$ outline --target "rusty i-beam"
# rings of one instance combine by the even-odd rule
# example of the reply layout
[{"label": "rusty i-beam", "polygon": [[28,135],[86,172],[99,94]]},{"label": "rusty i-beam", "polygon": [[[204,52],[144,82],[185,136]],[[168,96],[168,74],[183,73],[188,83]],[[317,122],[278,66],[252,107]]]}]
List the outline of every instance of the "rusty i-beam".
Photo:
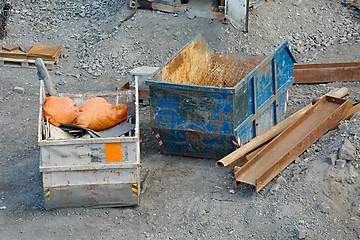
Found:
[{"label": "rusty i-beam", "polygon": [[296,84],[305,84],[322,83],[333,82],[356,81],[360,81],[360,62],[341,62],[337,63],[313,64],[295,64],[293,72],[294,82]]},{"label": "rusty i-beam", "polygon": [[[263,133],[252,139],[242,147],[234,151],[228,155],[224,157],[217,162],[217,166],[222,167],[230,166],[234,169],[234,166],[240,166],[244,164],[247,160],[247,155],[256,149],[265,144],[274,138],[284,130],[299,119],[302,116],[312,107],[312,104],[309,104],[279,123],[274,126]],[[344,87],[340,89],[336,88],[326,93],[326,95],[341,98],[348,94],[348,89]],[[320,99],[319,98],[314,99],[314,104]]]},{"label": "rusty i-beam", "polygon": [[328,96],[323,96],[320,100],[307,111],[304,115],[282,132],[267,145],[256,155],[241,167],[239,167],[235,173],[235,179],[236,183],[247,183],[255,186],[258,193],[259,191],[302,153],[324,134],[335,126],[343,118],[346,113],[352,106],[352,101]]}]

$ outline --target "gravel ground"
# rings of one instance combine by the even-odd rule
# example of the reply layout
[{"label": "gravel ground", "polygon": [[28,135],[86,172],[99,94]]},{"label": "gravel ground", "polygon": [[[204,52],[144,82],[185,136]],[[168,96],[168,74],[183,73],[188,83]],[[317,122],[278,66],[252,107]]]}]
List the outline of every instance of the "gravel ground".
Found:
[{"label": "gravel ground", "polygon": [[[343,123],[338,128],[329,132],[307,150],[259,193],[245,184],[234,189],[232,174],[228,168],[217,168],[213,160],[160,155],[157,143],[149,128],[149,107],[141,107],[141,156],[144,185],[140,207],[94,209],[80,208],[45,211],[43,207],[41,176],[38,169],[39,159],[39,149],[37,145],[37,125],[39,93],[39,86],[35,69],[6,67],[1,67],[0,106],[0,121],[2,128],[0,154],[0,213],[1,239],[238,239],[299,239],[304,236],[308,239],[360,239],[360,182],[359,178],[360,126],[360,114]],[[127,1],[114,1],[14,0],[12,13],[8,23],[8,35],[2,43],[62,45],[63,52],[59,65],[50,73],[62,92],[113,91],[122,86],[128,80],[127,72],[137,66],[158,66],[172,56],[194,36],[201,33],[213,49],[238,53],[257,54],[268,54],[286,39],[293,48],[299,62],[325,62],[360,61],[359,11],[347,5],[346,1],[326,0],[271,1],[250,12],[249,33],[243,33],[219,21],[193,17],[185,14],[171,14],[139,9],[134,13]],[[336,87],[349,87],[349,98],[360,101],[360,83],[354,82],[292,86],[288,114],[292,113],[309,103],[312,97],[321,95]],[[349,141],[355,150],[354,158],[339,155],[339,149],[343,148],[344,143]],[[23,88],[25,92],[13,91],[15,87]],[[121,21],[134,14],[127,22]]]}]

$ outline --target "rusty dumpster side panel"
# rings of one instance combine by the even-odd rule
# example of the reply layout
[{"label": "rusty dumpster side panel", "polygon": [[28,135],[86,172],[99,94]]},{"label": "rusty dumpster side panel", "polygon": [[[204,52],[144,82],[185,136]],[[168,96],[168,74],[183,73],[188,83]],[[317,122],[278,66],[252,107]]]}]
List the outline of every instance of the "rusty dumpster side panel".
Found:
[{"label": "rusty dumpster side panel", "polygon": [[162,152],[168,154],[218,159],[226,155],[259,134],[271,127],[284,118],[289,88],[293,81],[292,74],[293,65],[295,61],[287,42],[278,47],[272,54],[266,57],[244,56],[231,53],[221,53],[210,50],[203,37],[198,35],[178,52],[174,57],[160,67],[151,78],[146,81],[150,90],[150,125],[158,141]]}]

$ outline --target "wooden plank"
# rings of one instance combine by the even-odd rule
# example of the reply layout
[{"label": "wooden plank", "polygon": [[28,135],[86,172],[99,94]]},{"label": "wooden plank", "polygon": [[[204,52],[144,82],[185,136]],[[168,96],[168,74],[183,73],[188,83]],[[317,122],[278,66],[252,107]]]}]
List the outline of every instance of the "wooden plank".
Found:
[{"label": "wooden plank", "polygon": [[0,56],[1,58],[12,59],[10,60],[4,60],[2,61],[15,62],[19,62],[15,60],[17,59],[21,59],[34,60],[34,61],[38,58],[42,58],[44,61],[53,62],[57,63],[61,53],[61,46],[39,45],[34,45],[30,46],[24,45],[25,46],[17,45],[13,45],[7,44],[9,45],[3,45],[0,50]]},{"label": "wooden plank", "polygon": [[42,58],[43,60],[52,61],[56,61],[56,59],[58,59],[61,53],[61,48],[60,46],[56,46],[38,45],[33,45],[30,49],[26,54],[26,57],[31,59]]},{"label": "wooden plank", "polygon": [[338,82],[355,81],[360,81],[360,62],[341,62],[337,63],[315,64],[295,64],[294,67],[293,76],[295,79],[294,83],[297,84],[323,83],[340,81]]},{"label": "wooden plank", "polygon": [[[0,57],[0,66],[22,67],[27,68],[36,68],[35,63],[35,59],[26,59],[14,58],[10,58]],[[47,69],[49,70],[53,70],[55,66],[56,63],[57,65],[57,61],[44,61],[44,63]]]}]

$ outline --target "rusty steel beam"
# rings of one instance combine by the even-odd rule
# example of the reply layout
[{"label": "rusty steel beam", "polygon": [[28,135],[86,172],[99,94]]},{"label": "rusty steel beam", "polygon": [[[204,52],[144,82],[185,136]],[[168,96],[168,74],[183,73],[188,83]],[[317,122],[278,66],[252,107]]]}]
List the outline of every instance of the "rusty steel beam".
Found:
[{"label": "rusty steel beam", "polygon": [[302,153],[324,134],[338,123],[352,106],[352,101],[328,96],[323,96],[320,100],[307,111],[307,113],[300,118],[281,133],[275,138],[263,149],[242,167],[238,168],[235,174],[236,183],[245,183],[253,185],[256,187],[256,191],[258,192]]},{"label": "rusty steel beam", "polygon": [[360,102],[356,102],[347,112],[343,118],[342,120],[348,120],[353,117],[356,113],[360,112]]},{"label": "rusty steel beam", "polygon": [[235,171],[234,169],[237,167],[241,167],[242,166],[261,151],[266,145],[269,142],[267,142],[265,143],[259,147],[248,153],[240,157],[240,158],[233,162],[229,165],[231,169],[233,169]]},{"label": "rusty steel beam", "polygon": [[360,62],[342,62],[338,63],[314,64],[294,64],[293,76],[295,80],[294,84],[324,83],[340,81],[342,82],[347,81],[360,81]]},{"label": "rusty steel beam", "polygon": [[[312,104],[309,104],[279,123],[274,126],[263,133],[252,139],[247,143],[243,146],[224,157],[217,162],[217,167],[225,167],[230,165],[232,169],[235,165],[240,166],[239,164],[243,164],[248,161],[245,156],[246,155],[274,138],[285,129],[296,121],[307,112],[309,108],[311,108]],[[330,91],[325,95],[341,98],[348,94],[348,89],[344,87],[339,89],[337,88]],[[315,104],[319,99],[315,99],[313,103]]]}]

